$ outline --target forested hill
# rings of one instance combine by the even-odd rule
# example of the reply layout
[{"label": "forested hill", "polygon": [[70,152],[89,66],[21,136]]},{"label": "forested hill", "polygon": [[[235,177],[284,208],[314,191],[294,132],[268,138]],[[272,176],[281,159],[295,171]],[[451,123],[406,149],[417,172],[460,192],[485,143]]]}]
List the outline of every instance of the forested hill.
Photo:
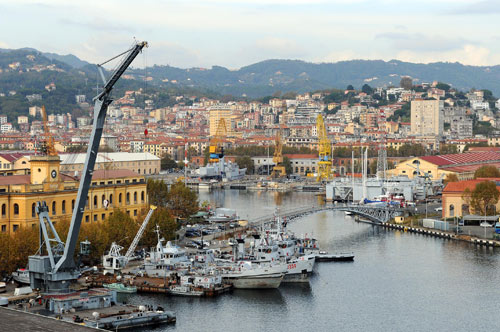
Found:
[{"label": "forested hill", "polygon": [[[277,92],[303,92],[334,88],[344,89],[350,84],[357,88],[367,83],[373,87],[399,85],[402,76],[411,76],[415,83],[438,81],[445,82],[461,90],[467,90],[471,88],[491,90],[495,95],[500,95],[500,66],[483,67],[467,66],[457,63],[442,63],[420,64],[410,63],[394,60],[388,62],[379,60],[357,60],[317,64],[294,60],[267,60],[234,70],[215,65],[211,69],[199,68],[182,69],[170,66],[155,66],[144,69],[131,69],[127,71],[128,77],[119,81],[116,88],[117,94],[125,89],[132,89],[146,86],[167,95],[158,106],[166,106],[174,100],[167,97],[174,94],[191,93],[196,96],[209,95],[215,96],[230,95],[238,97],[258,98],[271,95]],[[33,49],[27,48],[16,50],[0,50],[0,92],[8,95],[9,91],[15,91],[19,94],[0,100],[0,113],[12,112],[14,99],[18,109],[27,107],[26,94],[42,93],[44,102],[51,104],[49,108],[55,112],[66,111],[76,106],[74,100],[74,94],[84,94],[91,98],[95,92],[95,87],[98,82],[96,67],[72,55],[61,55],[39,52]],[[46,84],[55,83],[58,89],[49,94],[45,89]],[[146,75],[147,83],[143,82]],[[6,103],[11,106],[5,107]]]},{"label": "forested hill", "polygon": [[166,81],[195,86],[207,86],[222,94],[231,94],[237,96],[244,94],[250,97],[261,97],[265,95],[270,95],[277,91],[286,92],[290,91],[303,92],[329,88],[338,88],[343,89],[351,83],[355,88],[359,88],[366,83],[374,87],[398,85],[402,76],[409,76],[413,78],[415,83],[437,81],[446,82],[459,89],[466,90],[472,88],[492,90],[496,95],[500,95],[500,66],[485,67],[467,66],[457,63],[443,63],[417,64],[393,60],[388,62],[379,60],[357,60],[317,64],[294,60],[268,60],[234,70],[229,70],[223,67],[214,66],[210,69],[195,68],[183,69],[167,66],[153,66],[148,72],[157,84],[162,84]]}]

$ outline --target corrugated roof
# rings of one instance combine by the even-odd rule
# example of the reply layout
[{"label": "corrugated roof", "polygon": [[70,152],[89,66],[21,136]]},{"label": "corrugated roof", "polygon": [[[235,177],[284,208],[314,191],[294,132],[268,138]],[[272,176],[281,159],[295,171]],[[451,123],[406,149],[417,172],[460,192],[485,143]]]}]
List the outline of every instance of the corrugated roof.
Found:
[{"label": "corrugated roof", "polygon": [[485,152],[476,152],[457,154],[453,154],[430,156],[424,156],[419,158],[423,160],[436,165],[441,166],[455,165],[475,163],[486,162],[500,162],[500,152],[492,152],[489,151]]},{"label": "corrugated roof", "polygon": [[[148,152],[144,153],[113,152],[108,153],[98,153],[96,163],[114,162],[135,161],[139,161],[149,160],[153,161],[160,160],[160,158]],[[73,154],[61,154],[61,165],[70,164],[83,164],[85,161],[86,153],[77,153]]]}]

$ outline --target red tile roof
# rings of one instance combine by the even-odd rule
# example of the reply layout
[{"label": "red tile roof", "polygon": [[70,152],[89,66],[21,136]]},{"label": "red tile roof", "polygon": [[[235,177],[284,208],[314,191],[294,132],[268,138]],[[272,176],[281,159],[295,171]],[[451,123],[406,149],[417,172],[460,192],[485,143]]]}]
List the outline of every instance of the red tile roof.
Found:
[{"label": "red tile roof", "polygon": [[[473,190],[474,190],[477,184],[486,181],[493,180],[491,179],[477,179],[473,180],[470,180],[454,182],[451,182],[447,184],[443,191],[443,194],[454,192],[457,193],[461,193],[465,191],[466,189]],[[500,186],[497,185],[497,189],[500,189]]]}]

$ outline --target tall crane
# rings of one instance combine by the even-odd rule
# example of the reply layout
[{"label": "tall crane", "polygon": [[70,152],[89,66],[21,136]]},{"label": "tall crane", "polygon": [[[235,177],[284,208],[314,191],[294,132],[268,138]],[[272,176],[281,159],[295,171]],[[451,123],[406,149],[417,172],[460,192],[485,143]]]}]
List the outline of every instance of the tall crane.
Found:
[{"label": "tall crane", "polygon": [[282,153],[283,145],[281,137],[281,130],[279,130],[276,135],[275,140],[275,147],[273,157],[273,161],[275,165],[273,168],[272,174],[271,175],[273,178],[282,177],[286,176],[286,171],[285,167],[283,163],[283,157]]},{"label": "tall crane", "polygon": [[318,172],[317,181],[327,180],[331,178],[331,167],[332,163],[331,156],[331,145],[330,141],[327,136],[326,130],[323,118],[321,114],[319,114],[316,123],[318,139],[319,147],[319,151]]},{"label": "tall crane", "polygon": [[42,112],[41,110],[42,116],[44,129],[43,142],[42,152],[47,155],[50,156],[58,156],[57,152],[55,148],[54,138],[50,132],[48,125],[47,115],[46,113],[45,106],[42,106]]},{"label": "tall crane", "polygon": [[227,134],[227,129],[225,119],[221,118],[218,123],[217,129],[215,134],[210,141],[209,150],[209,163],[216,163],[220,161],[224,157],[223,138],[225,138]]},{"label": "tall crane", "polygon": [[[104,84],[101,90],[94,99],[94,115],[93,126],[89,141],[86,157],[68,233],[65,244],[61,241],[50,219],[46,202],[38,202],[36,209],[40,220],[40,253],[29,257],[30,284],[33,289],[37,288],[50,292],[67,290],[70,283],[79,277],[79,268],[75,263],[73,257],[79,234],[87,197],[91,182],[108,107],[112,101],[111,94],[113,87],[143,48],[147,46],[147,42],[143,41],[135,44],[128,50],[99,65],[98,70]],[[116,70],[112,73],[110,78],[106,79],[102,66],[121,55],[123,58]],[[49,237],[48,228],[49,228],[58,245],[52,248],[54,240]],[[46,247],[47,254],[43,255],[43,243]]]}]

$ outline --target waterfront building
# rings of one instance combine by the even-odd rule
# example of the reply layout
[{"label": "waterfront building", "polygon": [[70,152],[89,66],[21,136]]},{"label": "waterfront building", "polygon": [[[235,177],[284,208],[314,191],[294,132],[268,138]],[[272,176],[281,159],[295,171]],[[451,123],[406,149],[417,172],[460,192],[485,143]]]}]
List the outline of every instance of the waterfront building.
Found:
[{"label": "waterfront building", "polygon": [[434,180],[444,179],[449,174],[456,174],[460,180],[465,180],[472,179],[476,170],[482,166],[487,165],[492,165],[496,167],[500,167],[500,152],[495,152],[488,151],[484,152],[477,152],[453,154],[429,156],[415,157],[399,163],[394,169],[386,171],[390,176],[407,176],[411,179],[419,175],[417,169],[420,171],[420,176],[426,175],[431,177]]},{"label": "waterfront building", "polygon": [[[466,192],[467,188],[471,192],[475,189],[476,185],[482,182],[491,180],[497,183],[497,190],[500,190],[500,186],[498,184],[500,179],[476,179],[472,180],[453,182],[447,184],[442,193],[442,217],[447,218],[462,217],[467,215],[478,214],[469,204],[471,198],[467,196]],[[500,211],[500,200],[495,206],[497,213]]]},{"label": "waterfront building", "polygon": [[[61,162],[59,156],[31,156],[30,161],[30,174],[22,175],[0,176],[0,232],[8,233],[17,231],[21,227],[36,227],[38,220],[36,212],[36,203],[45,200],[48,206],[51,219],[55,222],[71,218],[80,181],[80,175],[71,175],[60,172]],[[130,170],[98,170],[94,171],[83,218],[83,223],[102,221],[112,214],[114,207],[126,211],[132,218],[136,218],[140,213],[141,209],[147,208],[147,199],[146,182],[144,177]]]}]

